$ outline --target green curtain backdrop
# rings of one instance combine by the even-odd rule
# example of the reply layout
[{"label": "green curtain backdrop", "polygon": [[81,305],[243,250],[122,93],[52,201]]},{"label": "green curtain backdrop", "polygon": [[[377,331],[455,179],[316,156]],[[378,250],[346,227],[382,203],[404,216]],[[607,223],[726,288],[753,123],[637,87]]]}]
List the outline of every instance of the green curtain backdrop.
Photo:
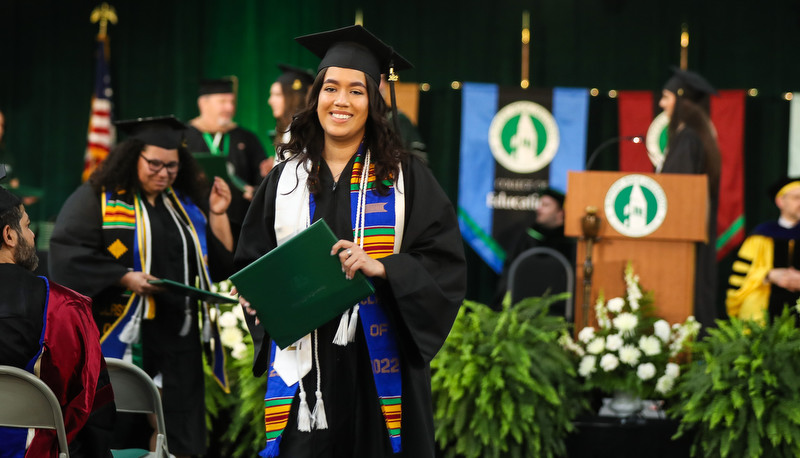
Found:
[{"label": "green curtain backdrop", "polygon": [[[319,61],[292,40],[294,36],[351,24],[360,8],[366,25],[417,66],[401,75],[401,81],[429,82],[431,90],[420,95],[420,129],[428,144],[431,168],[450,197],[456,200],[460,125],[460,92],[450,88],[451,81],[476,81],[518,85],[520,70],[520,31],[522,11],[529,10],[532,31],[530,72],[534,87],[570,86],[597,87],[601,95],[591,99],[587,149],[591,150],[617,133],[617,104],[605,94],[612,89],[659,89],[679,60],[678,38],[684,22],[690,29],[689,67],[705,75],[717,88],[757,88],[760,94],[747,100],[745,140],[747,229],[778,214],[762,190],[786,170],[789,104],[780,97],[786,91],[800,90],[800,63],[793,58],[800,40],[800,0],[734,2],[719,0],[533,0],[437,2],[413,0],[401,2],[321,1],[198,0],[193,2],[170,0],[112,0],[120,22],[109,26],[114,113],[116,119],[172,113],[185,121],[195,116],[198,79],[234,74],[240,79],[237,122],[256,132],[267,146],[266,132],[275,125],[266,103],[279,61],[314,68]],[[6,115],[6,136],[0,154],[14,162],[16,175],[26,184],[43,188],[47,196],[30,209],[36,219],[53,219],[63,202],[80,181],[94,71],[93,43],[98,27],[89,23],[90,12],[100,2],[3,0],[0,4],[0,108]],[[470,251],[470,298],[486,301],[491,296],[494,277]],[[613,149],[599,159],[597,168],[614,169],[617,164]],[[720,264],[720,283],[725,283],[730,260]]]}]

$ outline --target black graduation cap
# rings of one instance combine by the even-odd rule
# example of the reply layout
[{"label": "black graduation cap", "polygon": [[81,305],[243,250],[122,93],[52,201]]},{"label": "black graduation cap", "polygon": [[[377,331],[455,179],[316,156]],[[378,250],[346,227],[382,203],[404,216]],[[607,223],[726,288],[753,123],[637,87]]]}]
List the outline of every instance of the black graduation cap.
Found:
[{"label": "black graduation cap", "polygon": [[234,93],[234,82],[232,78],[222,78],[218,79],[205,79],[200,81],[199,95],[219,94]]},{"label": "black graduation cap", "polygon": [[359,25],[354,25],[338,29],[302,36],[294,39],[322,59],[316,71],[332,66],[360,70],[371,77],[375,83],[379,83],[381,73],[389,73],[390,67],[395,71],[411,68],[413,65],[374,35]]},{"label": "black graduation cap", "polygon": [[792,177],[784,176],[779,179],[770,186],[767,191],[768,197],[771,201],[772,200],[777,197],[780,192],[790,184],[795,183],[800,187],[800,178],[796,177]]},{"label": "black graduation cap", "polygon": [[167,149],[177,149],[184,143],[184,137],[185,125],[175,117],[171,115],[169,116],[141,118],[128,120],[116,121],[115,125],[120,129],[127,134],[129,138],[134,138],[142,141],[146,144],[156,146]]},{"label": "black graduation cap", "polygon": [[295,91],[304,91],[313,84],[314,76],[311,72],[305,69],[287,64],[280,63],[278,66],[282,73],[276,80],[283,85],[286,85],[290,87]]},{"label": "black graduation cap", "polygon": [[542,196],[548,196],[556,200],[559,204],[559,206],[563,208],[565,198],[565,194],[553,188],[544,188],[537,192]]},{"label": "black graduation cap", "polygon": [[664,89],[674,93],[679,96],[687,98],[695,102],[699,102],[708,96],[717,94],[716,89],[703,77],[697,73],[682,69],[672,66],[673,75],[665,84]]}]

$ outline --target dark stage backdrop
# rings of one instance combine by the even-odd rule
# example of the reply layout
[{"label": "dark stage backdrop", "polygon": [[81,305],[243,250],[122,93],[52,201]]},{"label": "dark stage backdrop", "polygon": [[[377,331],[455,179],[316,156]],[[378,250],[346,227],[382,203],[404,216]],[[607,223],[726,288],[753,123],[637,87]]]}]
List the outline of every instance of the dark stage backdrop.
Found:
[{"label": "dark stage backdrop", "polygon": [[[280,61],[315,68],[318,61],[292,40],[294,36],[352,24],[358,7],[363,10],[364,24],[417,66],[401,75],[401,81],[429,82],[431,90],[420,95],[420,129],[429,146],[431,167],[452,200],[456,199],[459,146],[460,92],[450,87],[451,81],[474,81],[518,85],[520,70],[520,31],[522,10],[529,10],[532,30],[531,59],[532,84],[539,87],[568,86],[597,87],[601,95],[591,99],[588,139],[589,151],[617,133],[617,103],[606,95],[610,89],[659,89],[679,60],[678,40],[682,23],[688,23],[691,36],[688,67],[705,75],[717,88],[757,88],[760,94],[747,100],[745,139],[746,221],[748,231],[758,222],[778,215],[762,190],[786,170],[789,104],[781,98],[782,92],[800,90],[800,61],[794,58],[800,42],[800,0],[745,2],[722,0],[517,0],[442,2],[412,0],[400,2],[369,2],[350,0],[310,0],[291,2],[248,0],[112,0],[120,22],[110,26],[114,118],[119,119],[172,113],[185,121],[196,115],[197,79],[235,74],[240,82],[237,122],[258,133],[264,144],[274,123],[266,101]],[[93,41],[98,27],[89,23],[90,11],[99,3],[82,0],[54,1],[5,0],[0,2],[0,108],[6,115],[6,136],[0,154],[11,158],[23,183],[44,188],[47,196],[30,210],[40,220],[53,219],[69,193],[79,184],[94,74]],[[495,277],[469,249],[470,298],[486,301],[491,298]],[[594,168],[616,169],[617,161],[613,148],[601,156]],[[720,283],[725,284],[731,260],[720,264]]]}]

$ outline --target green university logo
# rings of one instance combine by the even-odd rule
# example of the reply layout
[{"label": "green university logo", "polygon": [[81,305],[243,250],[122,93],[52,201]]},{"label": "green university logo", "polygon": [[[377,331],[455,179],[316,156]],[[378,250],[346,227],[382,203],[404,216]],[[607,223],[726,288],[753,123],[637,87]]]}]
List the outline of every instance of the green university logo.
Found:
[{"label": "green university logo", "polygon": [[609,223],[617,232],[630,237],[642,237],[650,234],[660,227],[664,220],[667,212],[667,200],[666,195],[661,186],[653,179],[643,175],[633,174],[622,177],[611,185],[606,195],[604,204],[606,217]]},{"label": "green university logo", "polygon": [[669,117],[663,112],[654,118],[648,129],[646,136],[645,143],[649,158],[656,170],[660,170],[664,160],[665,151],[668,139],[668,133]]},{"label": "green university logo", "polygon": [[540,105],[529,101],[518,101],[507,105],[497,112],[490,125],[489,134],[489,144],[493,155],[497,162],[510,171],[518,173],[529,173],[537,171],[548,165],[556,154],[560,141],[558,128],[555,120],[549,111]]}]

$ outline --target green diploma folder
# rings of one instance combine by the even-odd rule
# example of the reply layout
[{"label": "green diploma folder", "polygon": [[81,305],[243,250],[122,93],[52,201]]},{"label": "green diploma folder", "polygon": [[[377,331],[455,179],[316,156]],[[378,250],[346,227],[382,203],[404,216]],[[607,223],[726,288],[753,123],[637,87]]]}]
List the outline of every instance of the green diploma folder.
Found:
[{"label": "green diploma folder", "polygon": [[241,191],[244,191],[246,184],[243,180],[232,172],[232,166],[229,170],[227,159],[222,156],[217,156],[210,153],[200,152],[194,152],[192,155],[200,167],[209,183],[213,183],[214,177],[219,176]]},{"label": "green diploma folder", "polygon": [[286,348],[310,332],[336,317],[374,292],[374,287],[359,270],[351,281],[346,279],[338,256],[330,256],[331,248],[338,240],[324,220],[320,220],[233,275],[230,279],[242,297],[246,298],[256,311],[261,323],[280,348]]},{"label": "green diploma folder", "polygon": [[148,280],[148,283],[162,287],[173,293],[189,297],[192,299],[203,301],[212,304],[234,303],[238,303],[238,301],[235,297],[221,295],[208,291],[197,288],[181,283],[166,279],[161,279],[157,280]]}]

